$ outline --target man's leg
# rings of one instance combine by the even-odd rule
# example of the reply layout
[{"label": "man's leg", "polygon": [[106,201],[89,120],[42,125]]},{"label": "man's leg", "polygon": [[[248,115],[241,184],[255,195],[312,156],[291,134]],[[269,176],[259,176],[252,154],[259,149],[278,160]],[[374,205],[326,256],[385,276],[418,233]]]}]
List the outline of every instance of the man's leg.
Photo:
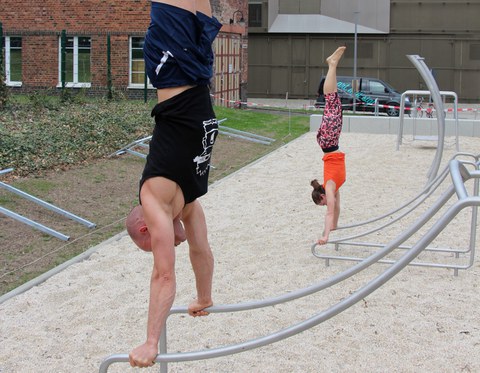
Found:
[{"label": "man's leg", "polygon": [[188,313],[192,316],[204,316],[208,314],[204,309],[212,305],[212,284],[214,264],[213,255],[208,241],[206,220],[200,201],[196,200],[185,206],[182,215],[182,219],[184,224],[190,252],[190,258],[196,281],[197,299],[190,304]]}]

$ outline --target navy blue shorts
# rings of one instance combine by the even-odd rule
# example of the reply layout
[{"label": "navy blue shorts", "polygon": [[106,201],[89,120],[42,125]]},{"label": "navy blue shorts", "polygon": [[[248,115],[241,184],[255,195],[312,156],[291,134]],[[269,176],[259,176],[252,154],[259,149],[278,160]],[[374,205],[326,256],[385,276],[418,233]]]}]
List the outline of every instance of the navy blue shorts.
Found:
[{"label": "navy blue shorts", "polygon": [[149,152],[140,183],[140,190],[145,180],[151,177],[162,176],[175,182],[181,187],[186,204],[207,193],[211,153],[218,131],[218,123],[211,102],[210,92],[207,86],[198,86],[187,90],[171,98],[156,105],[152,111],[156,123],[149,147]]},{"label": "navy blue shorts", "polygon": [[157,88],[164,88],[188,85],[208,85],[213,74],[213,63],[214,59],[212,44],[222,25],[217,19],[198,12],[196,15],[184,9],[163,3],[151,2],[151,22],[146,34],[143,50],[146,67],[146,71],[152,85]]}]

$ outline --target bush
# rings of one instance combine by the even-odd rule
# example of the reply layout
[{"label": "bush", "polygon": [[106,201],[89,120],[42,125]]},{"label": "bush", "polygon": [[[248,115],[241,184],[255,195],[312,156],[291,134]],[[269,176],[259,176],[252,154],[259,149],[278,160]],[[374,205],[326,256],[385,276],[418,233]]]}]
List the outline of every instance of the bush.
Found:
[{"label": "bush", "polygon": [[143,104],[133,101],[114,102],[103,100],[87,103],[62,103],[57,100],[54,105],[48,96],[38,95],[29,96],[30,103],[24,104],[18,104],[0,113],[0,169],[15,168],[14,174],[21,176],[36,174],[49,169],[61,168],[95,159],[101,158],[113,153],[132,141],[150,135],[154,123],[149,114],[151,109]]},{"label": "bush", "polygon": [[3,69],[0,65],[0,110],[4,110],[6,106],[8,101],[8,89],[5,82],[4,77]]}]

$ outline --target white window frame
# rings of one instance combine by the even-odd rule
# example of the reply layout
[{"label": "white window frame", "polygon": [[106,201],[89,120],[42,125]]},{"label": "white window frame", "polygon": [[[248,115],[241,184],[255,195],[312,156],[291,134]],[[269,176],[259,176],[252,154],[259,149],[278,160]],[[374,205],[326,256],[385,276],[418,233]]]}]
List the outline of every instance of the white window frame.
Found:
[{"label": "white window frame", "polygon": [[10,80],[10,70],[11,60],[10,62],[11,57],[10,38],[13,37],[18,37],[16,36],[6,36],[5,39],[5,83],[7,86],[16,87],[21,87],[22,85],[22,81],[14,81]]},{"label": "white window frame", "polygon": [[[128,88],[135,89],[144,89],[145,85],[143,82],[142,84],[136,83],[132,83],[132,70],[133,60],[132,53],[133,49],[132,44],[133,38],[143,38],[140,36],[133,36],[129,37],[129,69],[128,67],[129,75],[129,83]],[[154,89],[153,85],[151,84],[149,79],[147,75],[147,89]]]},{"label": "white window frame", "polygon": [[[69,36],[74,38],[74,52],[73,56],[74,60],[73,65],[73,82],[65,82],[65,87],[72,88],[91,88],[91,82],[78,82],[78,40],[79,36]],[[61,76],[62,53],[61,48],[61,36],[59,39],[59,55],[58,62],[59,60],[58,77],[58,83],[57,87],[62,87]],[[91,46],[90,48],[90,54],[91,52]],[[91,43],[91,37],[90,40]]]}]

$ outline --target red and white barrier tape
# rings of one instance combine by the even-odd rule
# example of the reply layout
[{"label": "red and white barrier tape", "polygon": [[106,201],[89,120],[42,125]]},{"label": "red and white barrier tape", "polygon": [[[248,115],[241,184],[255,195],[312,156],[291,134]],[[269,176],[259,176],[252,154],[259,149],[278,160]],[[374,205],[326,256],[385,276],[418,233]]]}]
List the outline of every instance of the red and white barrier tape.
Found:
[{"label": "red and white barrier tape", "polygon": [[[281,108],[285,109],[285,106],[278,106],[266,104],[257,103],[253,102],[244,102],[236,100],[229,100],[213,95],[211,95],[214,99],[230,103],[237,107],[242,105],[248,107],[266,107]],[[477,112],[480,110],[476,108],[458,108],[456,112]],[[381,104],[378,105],[379,108],[391,108],[399,110],[401,106],[396,106]],[[430,108],[417,107],[416,110],[419,111],[430,111],[434,112],[435,111],[434,107]],[[304,104],[302,108],[307,109],[313,108],[316,109],[316,105],[308,105]],[[361,103],[356,104],[357,107],[366,106],[374,106],[373,104]],[[413,107],[405,107],[404,109],[407,111],[412,111],[416,109]],[[448,108],[443,111],[448,112],[454,112],[454,108]],[[352,104],[344,104],[341,106],[352,106]]]}]

